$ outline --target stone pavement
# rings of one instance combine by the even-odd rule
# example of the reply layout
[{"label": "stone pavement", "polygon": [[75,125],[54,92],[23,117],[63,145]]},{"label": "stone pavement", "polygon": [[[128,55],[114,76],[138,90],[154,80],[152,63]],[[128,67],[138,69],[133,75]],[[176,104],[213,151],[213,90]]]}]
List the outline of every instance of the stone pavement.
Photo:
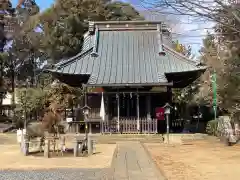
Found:
[{"label": "stone pavement", "polygon": [[108,170],[106,169],[90,169],[76,168],[78,169],[71,168],[73,169],[59,169],[39,170],[7,170],[1,171],[0,169],[0,180],[108,180]]},{"label": "stone pavement", "polygon": [[164,180],[164,179],[148,154],[141,143],[136,141],[134,142],[118,142],[116,151],[115,156],[113,160],[112,167],[112,179],[117,180]]},{"label": "stone pavement", "polygon": [[[117,146],[114,155],[111,168],[110,166],[103,168],[95,168],[83,167],[84,159],[79,159],[77,164],[82,164],[82,166],[76,166],[71,168],[67,168],[45,169],[34,170],[34,168],[26,170],[13,170],[15,169],[7,170],[0,170],[0,180],[38,180],[164,180],[153,162],[141,143],[137,141],[123,141],[121,142],[117,142]],[[103,164],[104,162],[97,158],[92,155],[92,160],[97,167],[97,164]],[[11,165],[17,165],[17,159],[14,157],[15,163]],[[43,160],[42,163],[46,166],[49,164]]]}]

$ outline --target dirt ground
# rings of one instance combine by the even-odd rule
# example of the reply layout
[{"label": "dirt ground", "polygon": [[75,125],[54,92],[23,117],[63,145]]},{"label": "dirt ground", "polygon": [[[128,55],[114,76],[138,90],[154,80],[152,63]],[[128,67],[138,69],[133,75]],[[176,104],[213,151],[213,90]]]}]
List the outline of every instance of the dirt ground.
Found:
[{"label": "dirt ground", "polygon": [[240,145],[237,145],[230,147],[225,146],[215,139],[208,139],[206,140],[190,141],[184,144],[173,145],[161,144],[145,144],[153,158],[162,172],[168,180],[224,180],[228,179],[235,180],[240,180]]},{"label": "dirt ground", "polygon": [[[116,145],[114,144],[96,144],[96,153],[89,157],[80,157],[74,158],[73,153],[69,155],[62,157],[61,155],[52,157],[48,159],[42,156],[34,154],[30,155],[26,157],[21,154],[19,145],[16,142],[16,135],[0,134],[0,151],[1,149],[0,158],[0,170],[7,169],[39,169],[62,168],[103,168],[110,167],[113,155]],[[71,148],[71,143],[67,143],[67,148]]]}]

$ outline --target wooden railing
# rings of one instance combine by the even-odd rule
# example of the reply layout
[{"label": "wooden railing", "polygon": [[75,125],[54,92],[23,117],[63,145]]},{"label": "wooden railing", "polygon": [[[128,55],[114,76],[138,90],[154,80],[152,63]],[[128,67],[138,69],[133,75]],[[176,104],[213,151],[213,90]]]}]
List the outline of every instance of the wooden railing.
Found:
[{"label": "wooden railing", "polygon": [[118,127],[117,118],[116,117],[111,120],[103,122],[102,125],[102,132],[105,133],[125,133],[129,134],[136,133],[157,133],[157,120],[155,119],[147,119],[146,117],[142,118],[139,119],[139,131],[138,128],[138,121],[136,117],[130,118],[132,117],[121,117],[119,120],[119,130],[118,132]]},{"label": "wooden railing", "polygon": [[[117,119],[115,116],[113,119],[104,121],[102,122],[101,120],[99,131],[102,133],[118,133],[131,134],[142,133],[146,134],[150,133],[153,134],[157,133],[157,119],[147,119],[146,117],[142,118],[139,119],[139,131],[138,128],[138,121],[136,117],[121,117],[119,120],[119,132],[118,129],[118,124]],[[84,122],[72,122],[71,124],[68,132],[71,133],[84,133]]]},{"label": "wooden railing", "polygon": [[100,118],[100,108],[93,108],[90,110],[89,117],[90,118],[95,118],[93,119],[97,118]]},{"label": "wooden railing", "polygon": [[[79,120],[76,120],[70,123],[69,131],[67,132],[72,133],[83,133],[85,132],[84,128],[85,124],[84,121],[84,117],[82,114],[82,116],[77,119]],[[89,119],[100,121],[101,120],[100,115],[100,108],[92,108],[90,111],[89,115]]]},{"label": "wooden railing", "polygon": [[69,130],[68,128],[68,133],[84,133],[85,131],[84,132],[84,127],[85,123],[83,122],[75,121],[71,123],[70,122]]}]

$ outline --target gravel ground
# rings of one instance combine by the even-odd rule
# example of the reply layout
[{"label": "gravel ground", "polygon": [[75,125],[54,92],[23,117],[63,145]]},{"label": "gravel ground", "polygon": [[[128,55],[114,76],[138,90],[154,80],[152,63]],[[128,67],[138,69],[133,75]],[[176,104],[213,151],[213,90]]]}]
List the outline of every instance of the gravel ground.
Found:
[{"label": "gravel ground", "polygon": [[226,179],[235,180],[239,180],[240,174],[239,168],[240,156],[240,145],[226,146],[222,143],[221,144],[217,138],[208,138],[204,140],[185,141],[184,144],[148,144],[150,143],[145,144],[153,158],[168,180],[228,180]]},{"label": "gravel ground", "polygon": [[108,176],[108,169],[53,169],[49,170],[36,170],[28,171],[8,170],[0,171],[0,180],[105,180],[109,179]]}]

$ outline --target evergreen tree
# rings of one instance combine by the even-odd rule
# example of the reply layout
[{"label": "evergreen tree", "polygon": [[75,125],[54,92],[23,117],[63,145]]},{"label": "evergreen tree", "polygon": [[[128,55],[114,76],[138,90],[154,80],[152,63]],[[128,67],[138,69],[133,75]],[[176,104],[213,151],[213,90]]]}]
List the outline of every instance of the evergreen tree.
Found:
[{"label": "evergreen tree", "polygon": [[[105,0],[87,0],[89,1],[81,0],[78,1],[74,0],[56,0],[54,5],[44,11],[43,12],[29,18],[27,22],[24,24],[21,32],[15,40],[13,46],[15,56],[19,58],[19,61],[23,63],[20,68],[26,75],[20,72],[21,78],[19,79],[26,79],[25,77],[30,74],[32,69],[27,64],[29,56],[29,52],[33,51],[35,58],[40,57],[40,62],[46,60],[48,65],[55,63],[62,59],[68,58],[80,52],[81,51],[82,39],[83,35],[88,29],[88,21],[122,20],[136,20],[143,19],[135,9],[129,4],[120,2]],[[28,96],[24,97],[24,89],[19,89],[18,92],[20,98],[21,112],[24,108],[24,103],[27,98],[28,100],[29,113],[38,109],[43,109],[46,101],[50,103],[55,102],[60,103],[67,107],[77,101],[76,97],[81,98],[81,89],[73,88],[61,83],[58,83],[54,88],[49,85],[42,88],[44,89],[38,87],[33,89],[29,89],[26,94],[32,94],[31,98]],[[52,82],[50,77],[48,77],[50,85]],[[39,101],[40,95],[43,100]],[[45,58],[40,55],[44,54]]]}]

